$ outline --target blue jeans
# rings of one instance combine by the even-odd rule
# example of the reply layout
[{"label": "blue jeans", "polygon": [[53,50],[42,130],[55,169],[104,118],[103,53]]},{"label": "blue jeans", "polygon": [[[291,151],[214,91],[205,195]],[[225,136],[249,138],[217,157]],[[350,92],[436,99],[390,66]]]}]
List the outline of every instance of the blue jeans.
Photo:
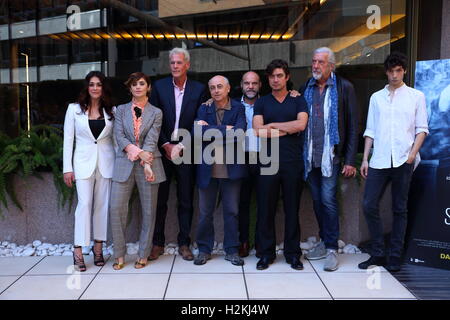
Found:
[{"label": "blue jeans", "polygon": [[312,194],[314,211],[316,216],[319,227],[319,235],[327,249],[331,249],[338,250],[339,226],[339,213],[336,192],[337,194],[337,184],[340,168],[340,164],[334,164],[331,178],[322,176],[321,168],[314,168],[309,172],[307,180],[309,186]]},{"label": "blue jeans", "polygon": [[407,206],[409,189],[413,170],[413,164],[404,163],[401,167],[384,169],[374,169],[369,167],[368,176],[366,181],[363,204],[364,212],[371,238],[372,256],[380,257],[385,255],[385,249],[382,222],[379,213],[379,203],[382,196],[389,181],[391,181],[393,223],[390,241],[390,256],[400,257],[402,252],[407,224]]},{"label": "blue jeans", "polygon": [[239,226],[238,214],[241,179],[236,180],[211,178],[210,182],[207,188],[199,188],[199,217],[196,240],[200,252],[209,254],[212,252],[214,243],[214,230],[213,217],[216,206],[217,197],[220,189],[224,224],[224,249],[227,254],[231,254],[238,253],[239,245],[239,237],[238,224]]}]

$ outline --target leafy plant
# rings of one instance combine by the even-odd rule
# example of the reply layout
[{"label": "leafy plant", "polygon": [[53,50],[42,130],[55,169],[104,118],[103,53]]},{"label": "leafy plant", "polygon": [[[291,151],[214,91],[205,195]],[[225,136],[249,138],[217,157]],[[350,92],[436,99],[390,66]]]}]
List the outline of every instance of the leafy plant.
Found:
[{"label": "leafy plant", "polygon": [[[69,188],[64,184],[62,172],[62,163],[63,143],[61,130],[49,126],[39,125],[34,127],[28,132],[22,130],[17,138],[10,138],[4,135],[0,135],[0,201],[8,209],[7,194],[16,207],[23,211],[22,205],[19,202],[13,187],[13,176],[16,174],[24,178],[30,176],[34,176],[42,180],[40,172],[47,171],[52,171],[54,183],[58,191],[58,203],[63,207],[68,200],[70,208],[73,202],[74,192],[73,188]],[[0,216],[2,216],[2,212],[0,207]]]}]

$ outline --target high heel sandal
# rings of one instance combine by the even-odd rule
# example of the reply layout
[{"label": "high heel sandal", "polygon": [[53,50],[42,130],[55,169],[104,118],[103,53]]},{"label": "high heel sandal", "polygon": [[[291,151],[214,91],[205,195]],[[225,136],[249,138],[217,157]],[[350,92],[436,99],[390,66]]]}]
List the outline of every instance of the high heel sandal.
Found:
[{"label": "high heel sandal", "polygon": [[120,263],[119,264],[118,259],[114,260],[117,261],[112,265],[114,266],[112,266],[114,270],[120,270],[124,268],[125,264],[124,262]]},{"label": "high heel sandal", "polygon": [[[104,266],[105,264],[105,262],[103,256],[103,241],[101,241],[95,240],[95,243],[93,247],[92,246],[92,250],[94,257],[94,264],[97,266]],[[101,244],[100,249],[100,251],[96,250],[96,244]]]},{"label": "high heel sandal", "polygon": [[[87,268],[86,267],[84,260],[81,246],[74,246],[73,257],[73,262],[75,270],[81,272],[85,272]],[[79,251],[78,252],[78,253],[75,252]]]},{"label": "high heel sandal", "polygon": [[[147,259],[138,259],[135,263],[134,267],[136,268],[134,269],[139,269],[143,268],[147,265],[148,261]],[[141,262],[141,260],[145,260],[145,262]]]}]

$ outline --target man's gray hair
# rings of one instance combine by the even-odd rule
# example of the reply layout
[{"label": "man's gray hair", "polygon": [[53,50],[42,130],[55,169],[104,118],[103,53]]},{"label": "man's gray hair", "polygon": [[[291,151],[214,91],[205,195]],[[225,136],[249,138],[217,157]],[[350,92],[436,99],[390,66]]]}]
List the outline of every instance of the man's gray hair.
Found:
[{"label": "man's gray hair", "polygon": [[330,48],[326,47],[319,47],[321,48],[317,48],[314,52],[314,55],[318,53],[328,53],[328,60],[331,64],[335,65],[336,63],[335,55],[333,51]]},{"label": "man's gray hair", "polygon": [[225,80],[225,84],[231,85],[230,84],[230,83],[227,77],[220,75],[215,75],[217,76],[213,76],[208,82],[208,87],[209,85],[211,80],[216,77],[220,77],[224,79]]},{"label": "man's gray hair", "polygon": [[184,60],[188,62],[190,61],[190,56],[189,52],[186,49],[182,48],[176,47],[169,52],[169,59],[175,54],[183,54],[184,56]]}]

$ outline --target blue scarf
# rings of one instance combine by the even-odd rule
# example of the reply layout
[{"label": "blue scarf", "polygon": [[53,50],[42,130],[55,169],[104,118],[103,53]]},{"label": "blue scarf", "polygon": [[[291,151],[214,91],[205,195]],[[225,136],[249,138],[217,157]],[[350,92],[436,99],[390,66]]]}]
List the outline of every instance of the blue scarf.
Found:
[{"label": "blue scarf", "polygon": [[[325,139],[329,139],[329,146],[339,145],[338,113],[338,105],[339,101],[338,96],[336,75],[332,73],[331,77],[333,81],[333,85],[328,86],[330,103],[329,102],[328,135]],[[312,168],[312,158],[309,153],[309,148],[312,137],[311,129],[312,125],[311,114],[312,114],[313,102],[314,86],[316,81],[313,77],[308,81],[304,96],[306,101],[307,101],[309,112],[308,124],[305,136],[304,147],[303,151],[304,155],[305,171],[305,181]],[[324,176],[328,176],[333,164],[325,158],[325,166],[322,166],[322,171]]]}]

